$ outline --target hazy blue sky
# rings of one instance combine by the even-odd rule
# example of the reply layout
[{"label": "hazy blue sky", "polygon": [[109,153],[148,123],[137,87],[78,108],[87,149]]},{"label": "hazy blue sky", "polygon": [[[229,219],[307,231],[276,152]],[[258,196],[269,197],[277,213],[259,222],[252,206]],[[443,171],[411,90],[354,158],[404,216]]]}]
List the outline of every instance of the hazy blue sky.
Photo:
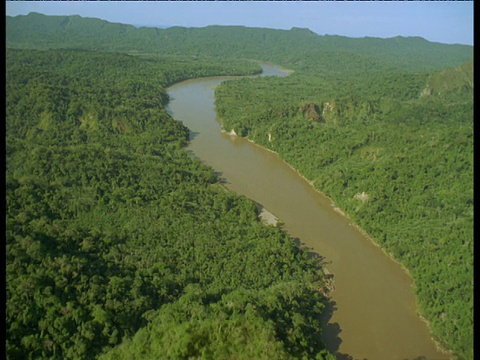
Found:
[{"label": "hazy blue sky", "polygon": [[172,26],[199,27],[210,25],[242,25],[252,27],[263,27],[279,29],[289,29],[293,27],[306,27],[321,35],[333,34],[351,37],[365,37],[421,36],[430,41],[473,45],[473,1],[355,1],[208,1],[204,2],[196,1],[119,2],[111,1],[91,2],[87,1],[33,2],[7,2],[6,3],[6,15],[28,14],[31,10],[50,15],[79,15],[85,17],[97,17],[108,21],[137,25],[168,27]]}]

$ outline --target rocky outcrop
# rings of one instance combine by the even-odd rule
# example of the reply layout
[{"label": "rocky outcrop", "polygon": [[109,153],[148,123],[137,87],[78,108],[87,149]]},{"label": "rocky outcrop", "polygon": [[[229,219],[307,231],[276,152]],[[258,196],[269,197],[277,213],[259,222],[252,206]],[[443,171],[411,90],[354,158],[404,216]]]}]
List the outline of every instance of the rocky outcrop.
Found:
[{"label": "rocky outcrop", "polygon": [[318,105],[312,102],[310,103],[306,103],[301,105],[300,107],[300,111],[305,119],[311,120],[322,123],[324,122],[324,120],[320,114],[321,113],[320,109]]}]

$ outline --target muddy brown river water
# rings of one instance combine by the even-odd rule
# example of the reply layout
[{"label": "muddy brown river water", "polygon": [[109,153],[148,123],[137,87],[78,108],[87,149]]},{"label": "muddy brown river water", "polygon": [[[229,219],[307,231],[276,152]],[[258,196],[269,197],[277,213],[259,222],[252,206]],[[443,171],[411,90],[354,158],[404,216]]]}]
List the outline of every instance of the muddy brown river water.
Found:
[{"label": "muddy brown river water", "polygon": [[[426,324],[418,317],[411,279],[402,268],[356,229],[349,220],[335,211],[331,201],[313,188],[309,183],[274,153],[241,138],[221,132],[221,126],[216,120],[214,108],[214,87],[223,81],[236,79],[232,77],[222,77],[185,81],[169,88],[170,102],[167,109],[174,118],[183,122],[191,130],[191,140],[188,150],[219,173],[229,188],[252,199],[263,206],[282,221],[287,232],[313,251],[321,256],[328,269],[333,275],[332,307],[325,322],[323,339],[329,349],[341,359],[396,360],[431,360],[450,359],[448,355],[437,350]],[[262,65],[265,75],[282,76],[287,75],[280,68],[270,65]]]}]

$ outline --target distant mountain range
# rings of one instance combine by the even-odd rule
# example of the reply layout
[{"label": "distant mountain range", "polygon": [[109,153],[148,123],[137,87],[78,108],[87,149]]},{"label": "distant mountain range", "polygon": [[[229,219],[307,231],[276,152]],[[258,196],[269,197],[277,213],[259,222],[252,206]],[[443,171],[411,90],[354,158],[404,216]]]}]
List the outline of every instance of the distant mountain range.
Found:
[{"label": "distant mountain range", "polygon": [[137,28],[147,27],[148,28],[156,28],[165,29],[171,27],[171,26],[164,25],[146,24],[130,24],[133,26]]},{"label": "distant mountain range", "polygon": [[110,51],[135,52],[159,52],[172,55],[213,56],[240,58],[250,58],[269,61],[285,61],[285,54],[288,53],[289,61],[294,63],[295,59],[307,59],[320,53],[349,53],[371,57],[377,61],[412,71],[435,70],[458,66],[473,58],[473,46],[463,45],[453,45],[430,42],[420,37],[369,38],[351,38],[335,35],[318,35],[309,29],[295,28],[288,30],[277,30],[262,28],[251,28],[240,26],[210,26],[199,28],[172,27],[168,28],[152,27],[138,27],[92,18],[84,18],[77,15],[71,16],[49,16],[33,12],[27,15],[6,16],[6,47],[44,49],[53,48],[75,48]]}]

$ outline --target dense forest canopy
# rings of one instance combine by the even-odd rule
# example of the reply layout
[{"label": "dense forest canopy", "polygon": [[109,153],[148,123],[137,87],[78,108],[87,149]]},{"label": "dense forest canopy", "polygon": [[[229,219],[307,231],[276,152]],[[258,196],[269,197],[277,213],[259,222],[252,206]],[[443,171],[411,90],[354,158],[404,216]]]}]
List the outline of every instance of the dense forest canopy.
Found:
[{"label": "dense forest canopy", "polygon": [[141,28],[74,16],[49,16],[33,13],[26,16],[6,17],[6,51],[7,351],[8,358],[124,358],[147,358],[159,353],[181,358],[190,356],[254,358],[329,358],[318,338],[325,298],[316,290],[323,285],[321,267],[280,230],[259,223],[253,202],[225,191],[211,169],[191,159],[184,150],[189,130],[169,117],[163,107],[168,99],[165,86],[187,78],[214,75],[259,73],[259,66],[239,58],[273,62],[295,71],[286,78],[265,77],[225,83],[216,88],[217,111],[224,127],[277,152],[326,194],[383,248],[406,266],[413,276],[421,314],[430,322],[434,337],[462,359],[473,359],[473,46],[432,43],[421,38],[361,39],[318,35],[306,29],[277,30],[239,27],[171,28]]},{"label": "dense forest canopy", "polygon": [[[257,208],[252,201],[231,193],[221,186],[213,170],[190,158],[183,148],[188,140],[188,129],[167,115],[162,105],[166,97],[164,85],[188,77],[241,72],[247,74],[258,71],[258,65],[243,62],[223,64],[210,62],[181,63],[161,58],[142,59],[131,55],[72,50],[34,51],[8,49],[7,54],[7,187],[7,357],[13,359],[46,358],[94,358],[124,342],[109,358],[152,357],[159,353],[178,358],[208,354],[217,358],[249,356],[256,358],[329,357],[319,339],[320,319],[326,299],[318,290],[323,286],[323,274],[319,264],[278,229],[259,222]],[[176,328],[174,340],[157,334]],[[211,328],[226,328],[218,337],[211,337]],[[135,346],[141,340],[141,353]]]}]

